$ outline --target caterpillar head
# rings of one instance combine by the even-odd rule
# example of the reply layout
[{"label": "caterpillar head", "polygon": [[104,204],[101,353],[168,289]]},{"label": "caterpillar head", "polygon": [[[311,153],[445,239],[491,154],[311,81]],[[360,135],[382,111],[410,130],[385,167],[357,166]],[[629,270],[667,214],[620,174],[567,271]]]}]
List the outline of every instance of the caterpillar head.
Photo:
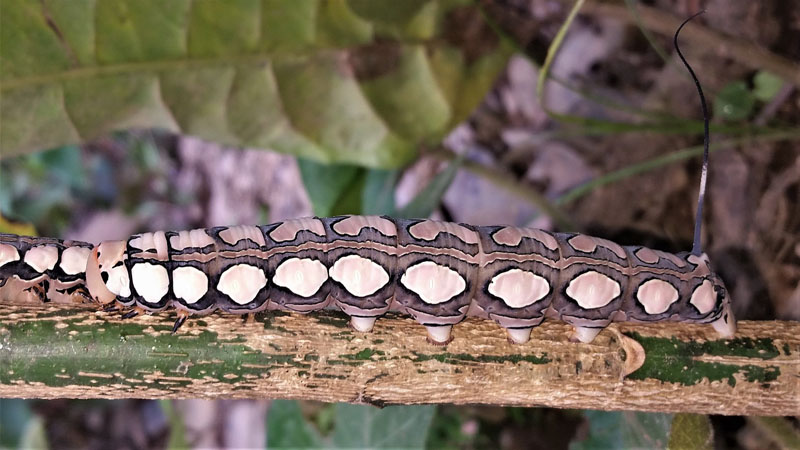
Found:
[{"label": "caterpillar head", "polygon": [[87,262],[86,275],[87,287],[93,299],[102,304],[112,303],[118,297],[127,297],[131,296],[130,283],[130,277],[125,262],[126,257],[126,241],[106,241],[95,247],[92,251]]}]

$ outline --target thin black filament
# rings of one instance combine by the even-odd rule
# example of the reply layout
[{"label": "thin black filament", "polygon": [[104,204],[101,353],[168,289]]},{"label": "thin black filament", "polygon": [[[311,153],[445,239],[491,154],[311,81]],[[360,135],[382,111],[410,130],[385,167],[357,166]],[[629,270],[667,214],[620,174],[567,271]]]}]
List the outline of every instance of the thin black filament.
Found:
[{"label": "thin black filament", "polygon": [[698,256],[702,253],[701,242],[701,230],[703,213],[703,207],[707,181],[709,153],[709,116],[705,98],[699,81],[695,73],[681,52],[678,45],[678,36],[683,27],[690,21],[706,11],[703,10],[696,13],[685,20],[678,28],[674,36],[673,43],[677,53],[686,68],[690,74],[696,86],[700,98],[703,116],[704,128],[704,147],[702,168],[695,222],[693,244],[691,253]]}]

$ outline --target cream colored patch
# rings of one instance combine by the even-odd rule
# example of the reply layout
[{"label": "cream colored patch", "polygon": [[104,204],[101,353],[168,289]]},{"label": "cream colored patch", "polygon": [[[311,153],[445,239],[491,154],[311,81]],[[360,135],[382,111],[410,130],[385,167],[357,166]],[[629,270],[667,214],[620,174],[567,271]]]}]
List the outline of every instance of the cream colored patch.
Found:
[{"label": "cream colored patch", "polygon": [[598,238],[594,238],[598,245],[606,248],[614,253],[618,257],[621,259],[627,259],[627,254],[622,246],[614,242],[604,239]]},{"label": "cream colored patch", "polygon": [[496,297],[501,299],[505,304],[512,308],[522,308],[530,305],[544,298],[550,291],[550,286],[546,279],[534,273],[517,269],[511,269],[495,276],[491,281],[488,287],[489,293]]},{"label": "cream colored patch", "polygon": [[309,258],[289,258],[280,263],[275,272],[273,279],[273,283],[289,290],[295,294],[307,298],[313,296],[320,288],[328,278],[328,271],[324,264],[317,260]]},{"label": "cream colored patch", "polygon": [[595,271],[589,271],[578,276],[569,282],[566,290],[566,294],[578,303],[579,306],[585,309],[596,309],[607,305],[621,294],[621,289],[619,283],[606,275]]},{"label": "cream colored patch", "polygon": [[648,314],[660,314],[666,312],[672,304],[678,300],[679,294],[676,288],[667,281],[655,279],[651,279],[646,281],[640,285],[636,295],[637,299],[643,306],[645,310]]},{"label": "cream colored patch", "polygon": [[107,289],[117,296],[128,297],[131,295],[130,284],[130,280],[128,272],[124,265],[119,266],[107,269],[102,269],[102,271],[108,274],[108,280],[104,283]]},{"label": "cream colored patch", "polygon": [[402,276],[400,281],[406,288],[418,295],[423,302],[430,304],[438,304],[443,303],[462,293],[466,288],[466,283],[462,276],[455,271],[449,268],[430,261],[424,261],[408,268]]},{"label": "cream colored patch", "polygon": [[161,231],[155,231],[157,232],[145,233],[134,236],[129,240],[128,245],[146,252],[151,253],[154,251],[155,255],[154,256],[159,260],[164,261],[168,261],[168,247],[165,232]]},{"label": "cream colored patch", "polygon": [[324,226],[320,220],[315,218],[303,218],[299,219],[287,220],[274,229],[269,234],[270,238],[276,242],[283,242],[292,241],[297,238],[297,234],[301,231],[308,231],[322,237],[326,236]]},{"label": "cream colored patch", "polygon": [[235,303],[242,304],[246,304],[254,300],[260,290],[266,286],[267,282],[266,276],[260,268],[246,264],[237,264],[226,269],[221,275],[217,287],[218,290],[232,299]]},{"label": "cream colored patch", "polygon": [[585,253],[591,253],[595,252],[597,247],[600,246],[604,247],[611,251],[617,256],[622,259],[626,259],[627,255],[623,248],[614,242],[599,238],[583,235],[576,235],[569,239],[568,240],[568,244],[578,251]]},{"label": "cream colored patch", "polygon": [[157,264],[145,263],[137,263],[131,268],[131,273],[133,285],[137,293],[148,303],[158,303],[167,293],[169,289],[169,280],[168,273],[165,267]]},{"label": "cream colored patch", "polygon": [[587,327],[575,326],[573,336],[579,341],[583,343],[591,343],[594,339],[602,330],[601,328],[591,328]]},{"label": "cream colored patch", "polygon": [[586,253],[591,253],[595,251],[597,246],[597,242],[592,237],[584,235],[577,235],[568,239],[568,244],[574,249],[581,252]]},{"label": "cream colored patch", "polygon": [[645,263],[651,264],[655,264],[659,261],[660,257],[654,250],[644,247],[639,249],[635,252],[635,256]]},{"label": "cream colored patch", "polygon": [[10,245],[6,244],[0,244],[0,267],[6,264],[14,261],[18,261],[20,258],[18,250],[14,247]]},{"label": "cream colored patch", "polygon": [[445,326],[426,326],[426,330],[431,341],[438,344],[444,344],[449,343],[452,327],[450,324]]},{"label": "cream colored patch", "polygon": [[179,231],[177,234],[170,237],[170,246],[177,251],[181,251],[187,248],[202,248],[211,245],[215,243],[214,239],[210,236],[207,233],[204,229],[196,229],[186,231],[188,230]]},{"label": "cream colored patch", "polygon": [[194,304],[206,294],[208,290],[209,281],[205,273],[195,267],[187,266],[183,266],[174,269],[172,273],[173,279],[173,291],[176,297],[182,299],[188,304]]},{"label": "cream colored patch", "polygon": [[669,260],[678,267],[681,268],[685,267],[687,265],[686,261],[674,254],[658,251],[656,251],[661,257]]},{"label": "cream colored patch", "polygon": [[342,284],[349,293],[357,297],[365,297],[373,294],[388,284],[389,280],[389,276],[387,272],[383,267],[371,260],[357,255],[347,255],[336,260],[329,272],[332,279]]},{"label": "cream colored patch", "polygon": [[52,246],[42,245],[30,249],[25,253],[24,262],[38,272],[43,273],[48,270],[52,270],[56,265],[58,258],[58,249]]},{"label": "cream colored patch", "polygon": [[351,319],[351,324],[353,328],[357,331],[362,332],[367,332],[371,331],[377,318],[373,317],[360,317],[352,316]]},{"label": "cream colored patch", "polygon": [[235,245],[242,240],[250,240],[262,247],[266,245],[262,231],[258,227],[241,225],[243,226],[231,226],[219,232],[219,235],[221,239],[230,245]]},{"label": "cream colored patch", "polygon": [[529,341],[532,330],[531,326],[525,328],[511,328],[507,329],[509,338],[513,343],[518,344],[523,344]]},{"label": "cream colored patch", "polygon": [[357,236],[366,228],[373,228],[385,236],[396,236],[397,232],[395,224],[389,220],[379,216],[348,216],[347,218],[335,223],[332,227],[333,231],[341,235],[353,236]]},{"label": "cream colored patch", "polygon": [[91,248],[81,247],[68,247],[62,253],[60,265],[63,272],[69,275],[74,275],[85,272],[89,256],[91,252]]},{"label": "cream colored patch", "polygon": [[[107,281],[102,282],[110,292],[117,296],[124,297],[128,297],[131,295],[130,286],[130,277],[127,269],[123,263],[127,256],[125,252],[126,248],[126,241],[104,241],[97,247],[98,255],[98,271],[97,275],[104,273],[108,274]],[[87,283],[88,281],[88,272],[87,274]]]},{"label": "cream colored patch", "polygon": [[702,284],[694,290],[694,291],[689,302],[696,307],[700,314],[706,314],[712,311],[716,303],[716,294],[713,287],[713,283],[709,280],[704,280]]},{"label": "cream colored patch", "polygon": [[735,334],[737,326],[736,325],[736,321],[731,312],[729,305],[725,305],[721,315],[719,318],[712,322],[713,327],[722,337],[729,338]]},{"label": "cream colored patch", "polygon": [[408,230],[409,234],[415,238],[427,241],[433,241],[441,233],[446,233],[456,237],[467,244],[477,244],[479,240],[478,234],[474,231],[455,223],[426,220],[412,225]]},{"label": "cream colored patch", "polygon": [[539,229],[529,228],[506,227],[497,231],[492,235],[492,239],[498,244],[508,246],[518,246],[521,242],[523,237],[532,238],[544,245],[549,250],[554,251],[558,249],[558,244],[556,239],[551,235]]}]

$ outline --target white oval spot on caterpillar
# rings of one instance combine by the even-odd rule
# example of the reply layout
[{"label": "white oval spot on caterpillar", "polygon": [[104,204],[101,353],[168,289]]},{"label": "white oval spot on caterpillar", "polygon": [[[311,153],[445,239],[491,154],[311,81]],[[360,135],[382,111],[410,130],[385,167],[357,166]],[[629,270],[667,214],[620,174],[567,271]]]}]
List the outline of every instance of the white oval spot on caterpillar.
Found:
[{"label": "white oval spot on caterpillar", "polygon": [[479,240],[478,234],[474,231],[455,223],[426,220],[416,223],[408,228],[408,232],[413,238],[429,241],[435,240],[439,233],[446,233],[456,237],[466,244],[477,244]]},{"label": "white oval spot on caterpillar", "polygon": [[69,275],[75,275],[84,272],[86,268],[88,259],[92,249],[85,247],[67,247],[62,253],[61,261],[59,265],[63,272]]},{"label": "white oval spot on caterpillar", "polygon": [[8,263],[19,260],[20,258],[18,250],[14,247],[10,245],[6,244],[0,244],[0,267]]},{"label": "white oval spot on caterpillar", "polygon": [[248,239],[262,247],[266,245],[262,231],[257,226],[250,226],[243,225],[239,226],[232,226],[220,231],[219,235],[221,239],[230,245],[234,245],[243,240]]},{"label": "white oval spot on caterpillar", "polygon": [[170,245],[174,251],[181,251],[187,248],[202,248],[215,243],[214,239],[207,234],[206,230],[202,229],[193,229],[195,230],[181,231],[177,232],[177,234],[170,237]]},{"label": "white oval spot on caterpillar", "polygon": [[712,311],[716,303],[716,294],[713,287],[713,283],[709,280],[705,279],[699,286],[695,288],[690,300],[690,304],[697,308],[700,314],[706,314]]},{"label": "white oval spot on caterpillar", "polygon": [[558,245],[557,240],[551,235],[541,230],[530,228],[518,228],[509,226],[501,229],[492,234],[492,239],[498,244],[506,246],[517,246],[521,243],[523,236],[534,239],[542,244],[551,251],[558,250]]},{"label": "white oval spot on caterpillar", "polygon": [[23,261],[39,273],[43,273],[47,270],[52,270],[56,265],[58,258],[58,248],[51,246],[43,245],[29,249],[25,254]]},{"label": "white oval spot on caterpillar", "polygon": [[581,308],[588,309],[596,309],[607,305],[620,295],[621,288],[619,283],[606,275],[595,271],[588,271],[578,276],[569,282],[565,293],[571,298],[576,301]]},{"label": "white oval spot on caterpillar", "polygon": [[424,302],[428,304],[438,304],[443,303],[462,293],[466,288],[466,283],[462,276],[457,272],[445,266],[440,265],[430,261],[425,261],[416,264],[406,269],[400,280],[405,287],[416,294]]},{"label": "white oval spot on caterpillar", "polygon": [[671,284],[667,281],[656,279],[650,279],[641,284],[638,289],[636,295],[636,299],[641,303],[648,314],[660,314],[666,312],[672,304],[678,300],[679,296],[678,290]]},{"label": "white oval spot on caterpillar", "polygon": [[194,304],[207,293],[209,284],[207,275],[195,267],[187,266],[182,266],[174,269],[172,273],[173,279],[173,291],[176,297],[182,299],[188,304]]},{"label": "white oval spot on caterpillar", "polygon": [[397,236],[397,231],[394,222],[379,216],[349,216],[344,219],[334,223],[332,227],[333,231],[341,235],[353,236],[357,236],[366,228],[373,228],[385,236]]},{"label": "white oval spot on caterpillar", "polygon": [[362,317],[352,316],[350,322],[352,326],[356,331],[363,332],[367,332],[371,331],[373,327],[377,317]]},{"label": "white oval spot on caterpillar", "polygon": [[154,304],[159,302],[167,293],[169,288],[169,278],[166,268],[158,264],[144,263],[138,263],[132,266],[131,273],[133,284],[136,291],[146,302]]},{"label": "white oval spot on caterpillar", "polygon": [[328,278],[328,271],[324,264],[316,259],[306,258],[288,258],[279,264],[275,272],[273,279],[273,283],[289,290],[293,293],[300,296],[308,298],[314,295],[320,288]]},{"label": "white oval spot on caterpillar", "polygon": [[288,220],[282,223],[270,232],[269,233],[269,237],[276,242],[283,242],[292,241],[297,238],[297,234],[301,231],[308,231],[325,238],[326,234],[324,226],[320,220],[315,218],[302,218],[298,219]]},{"label": "white oval spot on caterpillar", "polygon": [[501,273],[492,278],[488,286],[488,292],[492,295],[500,299],[507,305],[512,308],[522,308],[530,305],[544,298],[550,291],[550,285],[546,279],[534,273],[517,269],[512,269]]},{"label": "white oval spot on caterpillar", "polygon": [[348,255],[340,258],[334,263],[329,272],[332,279],[341,284],[351,294],[357,297],[365,297],[373,294],[388,284],[389,280],[389,276],[387,272],[383,267],[371,260],[357,255]]},{"label": "white oval spot on caterpillar", "polygon": [[243,305],[248,303],[254,300],[260,290],[266,286],[267,280],[263,270],[257,267],[246,264],[237,264],[226,269],[221,275],[217,287],[218,290],[229,297],[236,303]]},{"label": "white oval spot on caterpillar", "polygon": [[660,257],[654,250],[644,247],[642,247],[634,253],[637,258],[643,262],[650,264],[655,264],[659,261]]}]

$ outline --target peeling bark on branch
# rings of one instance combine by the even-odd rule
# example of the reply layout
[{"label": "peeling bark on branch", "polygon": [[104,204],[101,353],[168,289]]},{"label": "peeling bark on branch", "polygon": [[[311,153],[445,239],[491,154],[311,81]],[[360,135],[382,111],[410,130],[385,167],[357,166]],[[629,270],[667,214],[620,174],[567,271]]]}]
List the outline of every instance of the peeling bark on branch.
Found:
[{"label": "peeling bark on branch", "polygon": [[712,328],[681,324],[613,325],[590,344],[569,343],[570,326],[550,321],[535,329],[529,344],[509,345],[504,331],[488,320],[469,320],[453,328],[455,340],[444,348],[427,344],[424,330],[410,319],[394,315],[378,321],[372,334],[359,333],[349,329],[346,316],[331,311],[306,316],[273,312],[246,324],[240,317],[219,314],[191,319],[176,335],[169,334],[175,317],[165,313],[122,321],[115,315],[72,307],[38,308],[0,305],[0,397],[73,398],[293,398],[375,404],[452,403],[757,415],[800,415],[800,323],[791,322],[742,322],[734,340],[719,340]]}]

